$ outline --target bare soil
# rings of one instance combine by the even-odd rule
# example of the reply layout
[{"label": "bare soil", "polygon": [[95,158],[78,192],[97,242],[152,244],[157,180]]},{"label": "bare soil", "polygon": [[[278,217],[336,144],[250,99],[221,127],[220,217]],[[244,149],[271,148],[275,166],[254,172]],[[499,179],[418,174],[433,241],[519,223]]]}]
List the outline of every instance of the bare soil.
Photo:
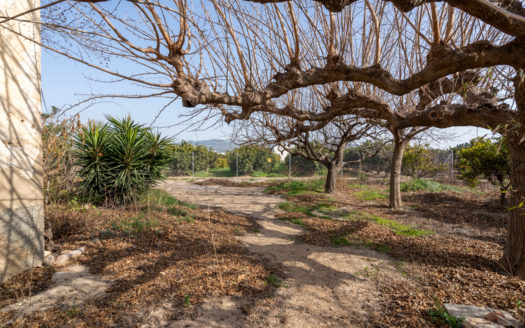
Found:
[{"label": "bare soil", "polygon": [[[499,206],[499,194],[497,190],[487,190],[483,193],[472,191],[431,193],[422,191],[403,194],[405,208],[394,212],[388,208],[386,196],[366,201],[359,197],[359,190],[378,191],[387,196],[387,187],[384,182],[376,181],[357,188],[355,179],[345,179],[339,182],[337,193],[328,197],[322,194],[302,194],[294,196],[287,195],[286,190],[274,192],[275,196],[280,196],[298,206],[307,207],[320,202],[329,202],[342,211],[360,211],[408,225],[415,228],[433,231],[431,235],[417,236],[399,235],[387,227],[368,220],[349,220],[337,218],[330,219],[325,215],[308,215],[304,213],[280,213],[277,217],[286,222],[300,220],[301,225],[292,225],[303,232],[294,240],[319,247],[333,248],[334,240],[344,237],[353,245],[363,245],[378,250],[387,261],[379,264],[379,268],[370,266],[356,274],[372,281],[375,285],[369,290],[380,291],[368,300],[358,300],[366,305],[368,301],[376,302],[366,315],[364,322],[355,321],[357,325],[365,327],[442,327],[443,323],[430,315],[430,311],[447,302],[503,309],[517,316],[516,305],[525,299],[525,283],[514,277],[505,268],[505,262],[502,258],[506,229],[506,208]],[[398,274],[384,276],[384,263],[393,263]],[[345,246],[336,250],[355,250],[361,247]],[[218,185],[222,181],[213,181]]]},{"label": "bare soil", "polygon": [[[439,193],[420,192],[404,194],[405,209],[393,212],[387,208],[387,200],[381,198],[365,201],[360,198],[354,180],[345,180],[339,184],[337,193],[329,197],[317,193],[289,196],[284,190],[269,195],[263,188],[280,182],[274,179],[204,180],[172,179],[160,186],[179,200],[198,205],[198,210],[183,205],[141,204],[135,207],[106,209],[87,206],[53,206],[47,211],[57,242],[64,250],[86,246],[86,253],[72,263],[73,268],[59,268],[67,278],[57,282],[55,268],[46,267],[30,270],[0,285],[0,326],[13,327],[358,327],[442,327],[428,313],[442,303],[449,302],[504,309],[515,315],[518,300],[525,301],[525,283],[511,276],[501,261],[505,234],[505,209],[498,206],[498,193],[445,192]],[[285,213],[276,208],[283,200],[305,207],[329,201],[339,211],[360,211],[433,232],[429,235],[417,236],[399,235],[387,227],[370,220],[352,220],[320,213]],[[79,295],[73,287],[77,278],[90,280],[101,289]],[[387,186],[377,181],[364,188],[385,193]],[[340,246],[333,242],[344,237],[349,242]],[[54,297],[66,293],[69,297]]]},{"label": "bare soil", "polygon": [[205,207],[223,209],[230,212],[254,217],[259,227],[254,233],[238,237],[250,252],[261,256],[280,269],[273,283],[279,286],[272,299],[259,301],[256,308],[248,314],[249,327],[362,327],[367,325],[370,315],[379,310],[379,291],[374,281],[380,277],[390,280],[405,280],[396,269],[391,259],[383,254],[363,247],[333,247],[325,245],[311,245],[298,239],[306,232],[298,226],[289,224],[275,218],[278,213],[276,205],[283,201],[283,198],[266,194],[261,187],[236,187],[202,184],[196,185],[180,179],[172,179],[159,186],[178,199]]},{"label": "bare soil", "polygon": [[[84,282],[86,277],[95,281],[104,281],[104,293],[84,293],[78,297],[47,297],[53,295],[71,294],[79,279],[69,279],[69,283],[61,283],[52,279],[54,270],[48,267],[34,269],[15,277],[0,285],[0,304],[4,306],[4,311],[0,312],[0,327],[137,327],[186,326],[186,320],[201,317],[200,313],[206,309],[210,300],[220,299],[223,306],[227,299],[243,299],[244,313],[258,300],[270,296],[274,288],[264,280],[271,275],[272,268],[258,258],[247,252],[236,237],[254,229],[256,225],[249,219],[223,212],[207,212],[191,209],[182,205],[142,204],[135,208],[93,208],[89,206],[52,206],[48,211],[48,218],[54,228],[55,241],[65,249],[74,249],[84,246],[87,252],[70,264],[83,266]],[[242,317],[240,322],[220,320],[239,310],[226,307],[215,317],[209,317],[207,326],[225,326],[244,326]],[[31,311],[19,311],[24,305],[37,303],[45,306],[37,306]]]}]

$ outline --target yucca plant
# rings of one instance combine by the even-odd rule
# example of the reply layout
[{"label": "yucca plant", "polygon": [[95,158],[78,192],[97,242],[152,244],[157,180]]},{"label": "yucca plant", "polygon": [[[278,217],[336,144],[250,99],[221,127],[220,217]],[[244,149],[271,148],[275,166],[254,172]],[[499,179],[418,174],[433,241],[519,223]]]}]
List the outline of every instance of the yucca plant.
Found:
[{"label": "yucca plant", "polygon": [[76,136],[75,143],[77,163],[81,168],[79,174],[82,179],[80,186],[82,193],[93,202],[109,204],[127,204],[136,200],[140,197],[158,181],[163,178],[162,171],[170,161],[168,147],[172,141],[154,133],[148,128],[143,125],[136,123],[129,117],[122,119],[117,119],[107,115],[108,124],[90,123],[82,129],[81,133]]}]

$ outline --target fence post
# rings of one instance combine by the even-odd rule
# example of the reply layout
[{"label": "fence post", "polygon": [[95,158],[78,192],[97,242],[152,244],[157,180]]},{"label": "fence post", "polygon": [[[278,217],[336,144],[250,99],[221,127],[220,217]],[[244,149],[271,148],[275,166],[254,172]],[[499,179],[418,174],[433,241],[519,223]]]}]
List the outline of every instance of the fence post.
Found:
[{"label": "fence post", "polygon": [[450,179],[452,183],[454,176],[454,151],[452,148],[451,152],[450,173]]},{"label": "fence post", "polygon": [[173,149],[172,152],[171,169],[171,176],[174,176],[175,174],[175,149]]},{"label": "fence post", "polygon": [[238,152],[236,152],[236,177],[237,179],[239,175],[238,164]]},{"label": "fence post", "polygon": [[293,154],[289,153],[289,179],[291,179],[292,173],[292,155]]},{"label": "fence post", "polygon": [[194,152],[192,152],[192,177],[194,177],[194,172],[195,174],[194,169]]}]

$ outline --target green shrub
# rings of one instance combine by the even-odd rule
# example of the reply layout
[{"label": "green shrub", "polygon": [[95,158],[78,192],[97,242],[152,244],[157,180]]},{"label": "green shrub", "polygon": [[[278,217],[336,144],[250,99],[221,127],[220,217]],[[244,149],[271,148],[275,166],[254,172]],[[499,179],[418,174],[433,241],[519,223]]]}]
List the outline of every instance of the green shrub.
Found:
[{"label": "green shrub", "polygon": [[213,164],[213,168],[227,168],[229,167],[228,163],[228,159],[223,155],[219,155],[219,157],[215,160]]},{"label": "green shrub", "polygon": [[170,146],[171,164],[170,162],[171,175],[182,176],[192,176],[192,168],[196,174],[198,171],[200,176],[205,176],[207,172],[212,168],[216,168],[223,167],[225,159],[224,157],[219,158],[219,155],[210,148],[202,145],[194,145],[183,140],[180,144],[172,145]]},{"label": "green shrub", "polygon": [[434,181],[422,179],[413,180],[401,183],[401,191],[405,192],[418,191],[422,190],[430,192],[439,192],[447,190],[452,191],[462,191],[463,189],[459,187],[450,185],[442,184]]},{"label": "green shrub", "polygon": [[76,135],[74,144],[76,157],[76,163],[80,168],[78,173],[82,180],[79,186],[80,190],[86,198],[95,203],[114,204],[126,204],[137,200],[145,194],[155,183],[163,178],[162,170],[168,165],[170,158],[168,148],[171,141],[167,138],[162,137],[144,126],[136,123],[129,117],[120,120],[107,116],[108,123],[104,124],[91,122],[82,128],[81,132]]},{"label": "green shrub", "polygon": [[270,148],[257,145],[245,145],[231,151],[226,154],[231,171],[237,173],[237,161],[238,163],[238,175],[249,175],[258,171],[268,173],[272,172],[276,167],[280,160],[279,155],[272,153]]},{"label": "green shrub", "polygon": [[272,192],[284,190],[288,190],[288,195],[298,195],[306,193],[319,193],[323,192],[323,188],[325,181],[322,179],[317,179],[315,180],[308,180],[300,181],[294,180],[289,182],[287,181],[274,186],[269,187],[264,190],[267,192]]}]

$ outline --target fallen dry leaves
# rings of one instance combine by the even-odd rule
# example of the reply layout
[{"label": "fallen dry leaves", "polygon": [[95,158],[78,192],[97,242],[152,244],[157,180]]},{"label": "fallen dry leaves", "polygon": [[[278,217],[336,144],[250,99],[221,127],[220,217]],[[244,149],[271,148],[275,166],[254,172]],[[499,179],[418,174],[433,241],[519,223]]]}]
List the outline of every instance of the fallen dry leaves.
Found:
[{"label": "fallen dry leaves", "polygon": [[[518,300],[525,301],[525,282],[511,276],[501,262],[506,221],[504,208],[499,206],[497,193],[482,194],[445,192],[439,193],[419,192],[404,195],[406,208],[411,208],[409,216],[402,212],[393,212],[387,208],[387,200],[364,201],[353,195],[352,185],[342,185],[332,202],[339,207],[363,211],[426,229],[439,228],[439,233],[418,237],[398,235],[386,227],[370,221],[357,221],[314,217],[299,213],[283,213],[280,218],[287,220],[300,218],[307,231],[300,238],[305,242],[321,246],[334,246],[334,238],[346,237],[351,244],[362,244],[386,252],[404,278],[397,280],[375,278],[382,297],[382,313],[371,314],[370,327],[431,327],[442,326],[430,317],[429,310],[434,309],[437,303],[448,303],[469,304],[506,310],[515,315]],[[298,206],[312,206],[312,201],[321,201],[313,197],[286,196]],[[375,189],[386,189],[385,185],[373,185]]]},{"label": "fallen dry leaves", "polygon": [[[271,289],[264,281],[270,274],[268,267],[241,247],[235,236],[256,228],[249,219],[220,212],[208,212],[175,206],[187,214],[176,216],[169,214],[165,208],[124,208],[108,209],[80,208],[72,209],[66,206],[52,206],[47,213],[53,225],[59,227],[78,224],[84,228],[72,234],[70,229],[55,233],[55,240],[65,249],[74,249],[86,245],[86,253],[77,261],[91,268],[91,272],[111,281],[111,286],[104,298],[86,301],[82,306],[71,308],[64,304],[46,312],[41,312],[27,318],[14,318],[7,314],[0,318],[0,322],[12,327],[138,327],[147,314],[145,310],[167,302],[172,303],[174,319],[193,315],[195,306],[201,303],[206,297],[240,296],[256,300],[267,296]],[[5,304],[13,302],[22,295],[14,291],[29,288],[27,273],[9,280],[0,287],[0,303]],[[52,269],[33,269],[32,293],[48,286]]]}]

